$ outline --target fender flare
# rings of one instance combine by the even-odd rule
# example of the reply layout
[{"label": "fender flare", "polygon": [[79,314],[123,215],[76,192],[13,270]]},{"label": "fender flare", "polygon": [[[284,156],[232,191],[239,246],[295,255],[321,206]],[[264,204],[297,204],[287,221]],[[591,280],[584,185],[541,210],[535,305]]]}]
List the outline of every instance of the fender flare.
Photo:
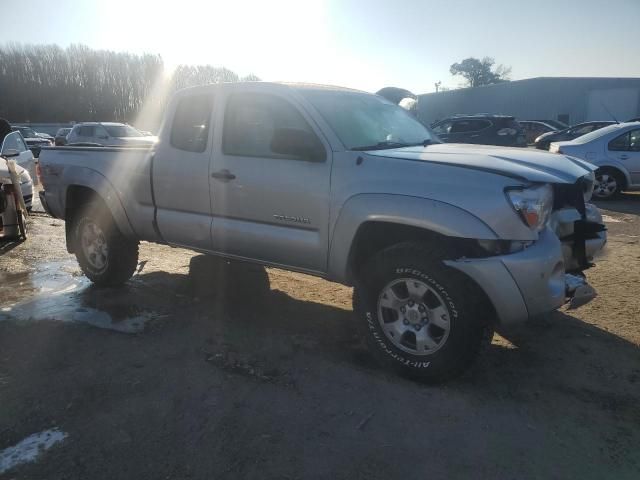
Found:
[{"label": "fender flare", "polygon": [[124,207],[116,190],[106,177],[95,170],[85,167],[66,167],[64,171],[62,182],[66,187],[60,193],[59,201],[66,218],[68,192],[71,187],[81,187],[93,190],[96,194],[105,204],[109,210],[120,232],[127,237],[134,237],[135,233],[128,218]]},{"label": "fender flare", "polygon": [[498,235],[484,222],[467,211],[447,203],[426,198],[391,194],[358,194],[350,198],[344,203],[337,216],[331,234],[329,249],[327,274],[330,280],[335,280],[343,283],[348,282],[349,272],[349,261],[354,240],[360,227],[367,222],[382,222],[421,228],[436,233],[453,237],[479,239],[499,239]]}]

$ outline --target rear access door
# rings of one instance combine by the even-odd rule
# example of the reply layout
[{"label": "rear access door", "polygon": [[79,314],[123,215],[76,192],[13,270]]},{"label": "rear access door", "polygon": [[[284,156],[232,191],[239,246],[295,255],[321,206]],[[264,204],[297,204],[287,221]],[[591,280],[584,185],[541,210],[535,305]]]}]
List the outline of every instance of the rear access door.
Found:
[{"label": "rear access door", "polygon": [[202,90],[184,93],[176,98],[173,109],[169,109],[169,117],[163,130],[161,140],[155,147],[151,170],[153,192],[157,214],[157,226],[162,236],[168,243],[203,250],[211,250],[211,227],[212,217],[209,184],[209,175],[211,151],[211,140],[213,132],[212,118],[214,95],[211,90]]}]

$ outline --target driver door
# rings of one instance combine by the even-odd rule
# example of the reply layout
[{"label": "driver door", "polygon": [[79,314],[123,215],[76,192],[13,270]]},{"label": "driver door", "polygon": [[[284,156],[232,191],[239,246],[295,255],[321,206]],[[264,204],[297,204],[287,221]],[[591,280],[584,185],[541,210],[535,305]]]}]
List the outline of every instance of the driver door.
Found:
[{"label": "driver door", "polygon": [[[219,121],[224,127],[216,131],[217,138],[212,159],[211,185],[213,218],[212,231],[213,250],[229,255],[311,272],[326,272],[328,243],[329,197],[331,158],[331,149],[318,128],[299,105],[290,98],[275,94],[242,89],[239,93],[228,92],[219,113]],[[324,148],[325,154],[319,162],[276,153],[271,148],[274,133],[280,129],[299,129],[315,135]]]},{"label": "driver door", "polygon": [[26,169],[29,173],[34,183],[35,183],[37,179],[35,169],[35,161],[32,152],[28,148],[20,132],[18,131],[14,131],[6,136],[3,142],[1,150],[3,154],[10,150],[15,150],[19,152],[19,156],[14,159],[18,165]]}]

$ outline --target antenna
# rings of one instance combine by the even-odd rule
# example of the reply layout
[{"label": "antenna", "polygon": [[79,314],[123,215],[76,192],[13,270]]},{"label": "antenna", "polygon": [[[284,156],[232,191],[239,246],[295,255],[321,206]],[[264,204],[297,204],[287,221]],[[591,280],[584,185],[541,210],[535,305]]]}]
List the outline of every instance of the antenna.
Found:
[{"label": "antenna", "polygon": [[601,100],[601,105],[613,120],[618,124],[620,123],[616,118],[605,105]]}]

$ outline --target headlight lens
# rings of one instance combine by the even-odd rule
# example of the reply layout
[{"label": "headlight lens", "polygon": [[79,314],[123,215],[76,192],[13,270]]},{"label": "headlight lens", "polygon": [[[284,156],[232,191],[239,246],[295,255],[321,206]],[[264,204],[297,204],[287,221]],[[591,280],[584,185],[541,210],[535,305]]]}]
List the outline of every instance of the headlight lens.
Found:
[{"label": "headlight lens", "polygon": [[527,188],[509,189],[505,192],[513,207],[520,216],[524,223],[532,229],[539,232],[544,229],[552,211],[553,205],[553,191],[551,185],[546,184]]}]

